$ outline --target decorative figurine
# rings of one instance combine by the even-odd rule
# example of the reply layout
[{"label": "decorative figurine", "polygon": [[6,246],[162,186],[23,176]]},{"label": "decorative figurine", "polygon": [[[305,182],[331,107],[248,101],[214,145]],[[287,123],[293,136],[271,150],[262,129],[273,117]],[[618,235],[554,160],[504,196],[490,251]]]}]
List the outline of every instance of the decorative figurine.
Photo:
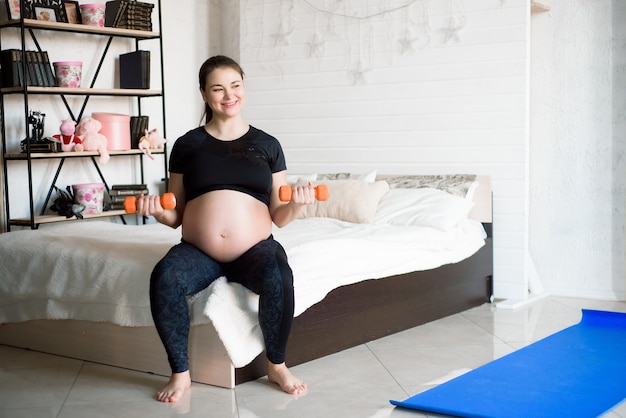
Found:
[{"label": "decorative figurine", "polygon": [[29,111],[28,123],[31,127],[31,132],[29,136],[20,142],[21,152],[51,152],[59,150],[56,142],[50,138],[45,138],[43,137],[45,122],[45,114],[39,111]]},{"label": "decorative figurine", "polygon": [[149,131],[146,128],[145,135],[140,138],[138,143],[138,147],[145,155],[154,160],[154,158],[149,150],[154,149],[163,149],[166,141],[158,132],[156,128]]},{"label": "decorative figurine", "polygon": [[51,210],[56,212],[60,215],[64,216],[68,219],[75,216],[79,219],[83,219],[82,213],[85,209],[85,206],[80,204],[76,203],[70,186],[67,186],[65,191],[54,186],[58,196],[55,200],[53,204],[50,208]]},{"label": "decorative figurine", "polygon": [[100,155],[99,161],[102,165],[109,161],[110,157],[107,150],[107,138],[99,132],[102,127],[101,122],[91,117],[86,117],[81,120],[76,128],[76,133],[82,140],[82,146],[85,151],[98,151]]},{"label": "decorative figurine", "polygon": [[73,151],[74,150],[79,152],[84,150],[84,147],[82,145],[82,140],[75,134],[75,130],[76,122],[71,119],[66,119],[61,122],[60,129],[61,134],[52,135],[53,137],[61,143],[61,150],[65,152]]}]

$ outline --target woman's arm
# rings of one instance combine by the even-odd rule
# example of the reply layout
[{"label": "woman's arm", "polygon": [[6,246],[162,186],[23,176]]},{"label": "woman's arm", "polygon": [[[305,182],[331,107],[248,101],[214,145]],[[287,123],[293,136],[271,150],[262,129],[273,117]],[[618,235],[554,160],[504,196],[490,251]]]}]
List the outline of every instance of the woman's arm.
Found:
[{"label": "woman's arm", "polygon": [[178,173],[170,173],[169,184],[168,191],[174,194],[176,199],[176,208],[169,210],[165,210],[161,205],[160,200],[160,196],[152,195],[142,196],[137,199],[137,214],[144,216],[154,216],[158,222],[171,227],[176,228],[181,225],[185,207],[185,195],[183,181],[183,175]]},{"label": "woman's arm", "polygon": [[282,202],[279,198],[279,190],[282,185],[287,185],[286,178],[286,172],[285,170],[272,174],[272,188],[270,196],[270,212],[273,222],[279,227],[283,227],[298,217],[303,207],[315,201],[315,192],[313,184],[309,182],[307,186],[297,186],[293,188],[293,193],[289,202]]}]

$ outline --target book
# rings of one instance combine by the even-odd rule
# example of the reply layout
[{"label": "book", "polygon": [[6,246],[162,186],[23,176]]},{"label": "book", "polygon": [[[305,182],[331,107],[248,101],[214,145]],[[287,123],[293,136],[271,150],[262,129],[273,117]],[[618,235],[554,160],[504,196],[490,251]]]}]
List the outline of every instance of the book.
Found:
[{"label": "book", "polygon": [[131,1],[126,0],[128,1],[128,6],[127,10],[130,11],[136,11],[151,12],[154,8],[154,4],[150,3],[136,1],[130,0]]},{"label": "book", "polygon": [[122,17],[128,4],[128,0],[113,0],[105,3],[105,27],[117,27],[117,24]]},{"label": "book", "polygon": [[8,87],[21,87],[25,84],[33,86],[44,86],[46,87],[55,86],[55,76],[49,58],[47,51],[42,51],[30,50],[24,51],[26,67],[26,73],[24,73],[24,63],[22,57],[22,50],[18,49],[0,51],[0,64],[3,68],[2,79],[3,86]]},{"label": "book", "polygon": [[38,81],[38,86],[47,86],[47,77],[43,63],[41,51],[36,50],[32,52],[33,58],[35,62],[37,79]]},{"label": "book", "polygon": [[140,50],[128,53],[119,55],[120,79],[120,88],[125,89],[148,89],[150,86],[150,51]]},{"label": "book", "polygon": [[36,79],[34,75],[34,65],[28,57],[28,51],[23,52],[27,54],[25,58],[21,49],[9,49],[7,50],[0,51],[0,64],[3,68],[2,77],[3,77],[2,84],[6,87],[22,87],[25,85],[35,85]]},{"label": "book", "polygon": [[17,87],[21,86],[19,74],[21,70],[21,65],[18,61],[18,52],[21,53],[21,50],[14,49],[0,50],[0,64],[2,68],[2,83],[3,87]]},{"label": "book", "polygon": [[35,84],[36,79],[35,79],[33,63],[31,57],[30,51],[23,51],[24,55],[23,59],[25,59],[26,63],[26,81],[28,86],[32,86],[37,84]]},{"label": "book", "polygon": [[41,71],[41,68],[38,57],[38,52],[30,50],[25,52],[28,65],[29,77],[29,85],[36,86],[44,86],[43,75]]},{"label": "book", "polygon": [[113,190],[109,191],[109,198],[111,201],[111,203],[124,203],[127,197],[132,196],[137,196],[141,194],[148,195],[148,189],[144,190],[139,190],[141,191],[133,190],[122,190],[122,193],[113,193],[120,190]]},{"label": "book", "polygon": [[111,186],[111,190],[140,190],[147,189],[147,185],[145,184],[117,184]]},{"label": "book", "polygon": [[148,194],[149,192],[147,188],[143,188],[145,189],[112,189],[108,191],[110,198],[111,196],[112,202],[114,197],[119,198],[120,198],[122,202],[124,198],[128,196],[134,196],[142,194]]},{"label": "book", "polygon": [[42,66],[46,75],[46,86],[51,87],[56,86],[56,81],[54,72],[51,65],[47,51],[41,51],[41,56]]},{"label": "book", "polygon": [[149,116],[131,116],[130,124],[131,134],[131,149],[138,149],[139,141],[145,134],[145,131],[149,129]]},{"label": "book", "polygon": [[112,0],[105,3],[105,26],[110,27],[152,31],[152,22],[151,17],[154,4],[127,0]]},{"label": "book", "polygon": [[22,50],[16,49],[14,52],[14,58],[17,64],[18,82],[17,86],[25,86],[27,82],[26,74],[27,68],[25,64],[25,60],[23,59],[23,55]]},{"label": "book", "polygon": [[140,20],[151,21],[152,10],[147,10],[132,8],[132,6],[129,6],[122,15],[122,19],[136,19]]},{"label": "book", "polygon": [[152,31],[152,26],[150,25],[141,24],[127,23],[121,23],[117,26],[117,28],[124,29],[136,30],[147,31]]}]

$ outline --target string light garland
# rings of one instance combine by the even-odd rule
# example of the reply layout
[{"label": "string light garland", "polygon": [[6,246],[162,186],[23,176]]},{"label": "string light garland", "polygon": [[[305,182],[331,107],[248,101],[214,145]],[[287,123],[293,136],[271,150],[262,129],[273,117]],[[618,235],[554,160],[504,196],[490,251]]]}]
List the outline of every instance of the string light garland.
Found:
[{"label": "string light garland", "polygon": [[[314,2],[310,0],[300,0],[302,1],[317,12],[329,14],[333,16],[338,16],[347,18],[367,20],[375,17],[379,17],[397,11],[405,9],[415,3],[420,2],[425,0],[405,0],[405,4],[400,5],[383,10],[378,11],[370,14],[366,14],[362,16],[357,15],[358,10],[354,13],[343,12],[328,10],[314,4]],[[340,4],[343,3],[343,0],[336,0],[336,4]]]},{"label": "string light garland", "polygon": [[[429,45],[434,39],[443,45],[462,42],[461,33],[466,29],[468,21],[462,0],[434,0],[439,11],[436,15],[430,13],[431,0],[377,0],[372,2],[360,0],[279,0],[278,26],[259,40],[258,53],[268,65],[280,66],[279,60],[268,59],[268,54],[274,54],[278,58],[284,55],[284,48],[290,45],[290,39],[296,32],[305,31],[296,26],[296,2],[315,12],[312,33],[302,36],[307,40],[303,42],[308,57],[316,59],[319,66],[327,56],[327,46],[334,42],[333,49],[337,45],[343,45],[346,51],[346,74],[353,84],[367,84],[367,75],[375,69],[374,58],[388,53],[391,61],[403,56],[415,54],[419,49]],[[431,24],[433,17],[444,17],[448,16],[447,23],[433,31]],[[257,0],[248,0],[248,6],[243,13],[258,7]],[[389,41],[389,47],[381,50],[380,45],[383,38]],[[261,12],[262,17],[266,17],[265,9],[267,1],[263,0]],[[502,8],[507,0],[492,0]],[[400,15],[406,18],[398,25]],[[259,24],[263,25],[266,19],[261,19]],[[266,36],[270,44],[262,41]],[[438,32],[442,35],[434,37]],[[276,7],[273,1],[272,8]]]}]

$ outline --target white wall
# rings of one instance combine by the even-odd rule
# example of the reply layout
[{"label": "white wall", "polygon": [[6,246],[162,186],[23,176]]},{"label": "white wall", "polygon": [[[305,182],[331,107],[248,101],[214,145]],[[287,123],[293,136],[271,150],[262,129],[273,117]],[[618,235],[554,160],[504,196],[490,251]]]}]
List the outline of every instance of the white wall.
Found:
[{"label": "white wall", "polygon": [[247,74],[248,101],[246,115],[253,124],[277,136],[282,142],[291,172],[323,172],[346,171],[362,173],[376,168],[382,173],[473,173],[492,175],[494,188],[495,293],[497,297],[525,299],[527,286],[524,271],[526,212],[525,199],[527,171],[527,57],[529,4],[526,0],[425,1],[345,2],[250,0],[241,2],[241,62]]},{"label": "white wall", "polygon": [[622,0],[552,0],[550,12],[532,15],[532,62],[530,190],[530,250],[538,273],[546,289],[553,294],[606,299],[624,299],[624,199],[626,115],[626,77],[626,35],[623,24],[626,17],[626,5]]}]

